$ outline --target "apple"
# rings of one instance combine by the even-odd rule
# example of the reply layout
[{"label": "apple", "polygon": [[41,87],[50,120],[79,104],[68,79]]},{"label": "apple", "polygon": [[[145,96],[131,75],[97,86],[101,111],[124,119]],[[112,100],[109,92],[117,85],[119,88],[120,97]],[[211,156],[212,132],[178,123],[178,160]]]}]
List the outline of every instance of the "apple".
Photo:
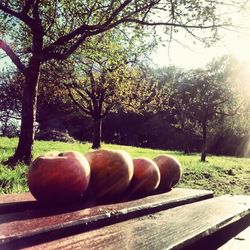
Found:
[{"label": "apple", "polygon": [[91,175],[89,187],[94,199],[109,198],[122,194],[128,187],[132,178],[133,174],[133,164],[132,159],[129,154],[121,150],[116,150],[100,149],[98,150],[90,151],[85,154],[85,156],[89,162],[91,170]]},{"label": "apple", "polygon": [[178,183],[180,179],[181,175],[181,166],[179,162],[175,157],[168,155],[161,155],[153,159],[154,161],[157,165],[159,169],[161,177],[160,183],[157,189],[157,190],[162,191],[168,191]]},{"label": "apple", "polygon": [[155,162],[152,160],[145,157],[141,157],[133,159],[134,170],[134,174],[130,185],[130,193],[133,194],[149,194],[153,192],[158,186],[160,182],[160,172]]},{"label": "apple", "polygon": [[70,200],[74,200],[80,198],[84,194],[87,189],[89,183],[90,177],[90,168],[89,164],[87,160],[81,153],[72,151],[73,152],[50,152],[40,156],[35,159],[32,163],[29,168],[27,177],[28,181],[28,185],[29,189],[32,194],[38,201],[53,202],[66,202]]}]

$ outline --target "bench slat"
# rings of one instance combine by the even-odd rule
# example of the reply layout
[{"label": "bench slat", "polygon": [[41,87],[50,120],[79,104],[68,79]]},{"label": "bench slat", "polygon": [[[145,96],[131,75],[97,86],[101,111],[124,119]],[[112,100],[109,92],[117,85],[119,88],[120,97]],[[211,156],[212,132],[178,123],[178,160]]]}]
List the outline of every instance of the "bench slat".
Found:
[{"label": "bench slat", "polygon": [[42,244],[32,245],[32,249],[115,249],[181,249],[188,246],[201,239],[224,228],[229,225],[232,225],[243,218],[247,218],[247,223],[250,224],[250,196],[222,196],[174,208],[149,215],[125,221],[87,232],[71,236],[66,237]]},{"label": "bench slat", "polygon": [[30,192],[25,192],[27,193],[14,194],[10,194],[0,195],[0,214],[16,212],[25,210],[29,209],[33,209],[39,206],[36,201],[34,197],[32,196]]},{"label": "bench slat", "polygon": [[41,209],[29,210],[22,212],[4,214],[0,215],[0,244],[14,240],[44,233],[58,231],[62,231],[62,229],[67,229],[72,232],[72,228],[80,226],[81,231],[87,230],[90,226],[96,225],[100,222],[104,222],[107,224],[113,223],[112,218],[116,221],[122,220],[147,214],[165,209],[174,207],[193,202],[213,197],[213,194],[211,191],[176,188],[169,192],[162,194],[154,195],[139,199],[115,204],[100,205],[83,209],[79,209],[80,207],[61,208]]}]

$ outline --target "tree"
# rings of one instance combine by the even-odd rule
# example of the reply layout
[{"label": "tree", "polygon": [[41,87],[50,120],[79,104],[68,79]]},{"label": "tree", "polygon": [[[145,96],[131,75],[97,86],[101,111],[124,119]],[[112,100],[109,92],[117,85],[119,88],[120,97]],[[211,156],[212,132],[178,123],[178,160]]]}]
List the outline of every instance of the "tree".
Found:
[{"label": "tree", "polygon": [[34,125],[36,117],[37,93],[40,69],[42,64],[50,60],[64,60],[77,50],[80,45],[86,42],[89,38],[98,34],[104,33],[123,24],[129,27],[138,27],[142,25],[153,26],[161,25],[166,27],[166,32],[173,34],[173,30],[184,29],[192,35],[194,35],[194,29],[205,29],[211,31],[208,35],[209,38],[215,39],[217,28],[226,25],[224,21],[219,20],[220,15],[217,15],[217,1],[185,1],[149,0],[97,1],[95,0],[83,1],[78,0],[71,2],[64,0],[51,1],[31,0],[20,1],[12,0],[2,0],[0,3],[0,22],[1,32],[0,47],[23,74],[25,78],[23,90],[21,122],[21,128],[18,145],[14,155],[8,161],[9,164],[19,161],[29,163],[31,159],[31,154],[34,137]]},{"label": "tree", "polygon": [[[207,66],[212,70],[218,73],[223,70],[225,75],[232,84],[231,86],[234,90],[233,91],[233,98],[230,100],[232,104],[232,109],[227,111],[220,123],[213,126],[213,130],[216,138],[215,141],[215,147],[213,150],[214,153],[224,154],[228,154],[240,156],[246,156],[248,150],[249,154],[249,134],[250,128],[249,124],[250,116],[250,101],[249,86],[250,73],[246,64],[230,55],[226,55],[221,58],[213,61]],[[237,107],[237,104],[239,109],[233,110],[233,106]],[[235,114],[233,116],[229,114]]]},{"label": "tree", "polygon": [[[144,84],[144,80],[138,78],[138,69],[135,69],[135,63],[138,63],[141,57],[146,55],[151,44],[141,42],[138,48],[138,42],[141,35],[135,37],[129,38],[121,32],[117,31],[108,32],[105,36],[101,35],[95,37],[90,40],[85,48],[84,53],[80,53],[76,54],[73,60],[78,62],[78,66],[71,70],[71,64],[68,64],[68,72],[72,71],[70,75],[65,77],[64,86],[68,89],[69,95],[73,102],[83,114],[91,117],[93,121],[93,141],[92,148],[99,148],[101,144],[102,126],[103,119],[111,112],[115,112],[122,109],[125,110],[131,109],[131,102],[133,102],[133,110],[135,107],[135,102],[142,101],[145,91],[141,91],[139,100],[135,99],[131,100],[130,96],[142,89],[134,82],[136,81],[140,82],[140,85]],[[132,86],[136,85],[136,89]]]},{"label": "tree", "polygon": [[201,161],[205,161],[208,147],[208,134],[209,126],[214,125],[222,120],[223,120],[225,116],[232,116],[236,114],[241,106],[236,90],[234,92],[233,84],[226,66],[227,62],[223,59],[209,65],[207,69],[204,70],[200,69],[190,71],[186,76],[183,82],[178,84],[175,96],[175,107],[176,113],[175,113],[177,124],[183,130],[189,131],[188,133],[196,134],[200,132],[202,138]]},{"label": "tree", "polygon": [[21,88],[22,78],[20,74],[16,74],[16,72],[11,72],[6,71],[8,72],[2,72],[0,79],[0,120],[1,134],[4,136],[12,135],[16,133],[17,128],[16,124],[19,119],[20,121],[21,107]]},{"label": "tree", "polygon": [[[171,124],[175,128],[176,132],[175,134],[181,134],[181,140],[179,139],[180,146],[185,153],[189,153],[190,149],[190,138],[194,129],[193,126],[188,126],[188,121],[182,117],[185,109],[181,107],[183,105],[179,101],[182,97],[182,91],[179,87],[183,85],[184,80],[187,73],[184,69],[178,68],[174,66],[168,66],[170,67],[165,67],[157,69],[155,73],[160,85],[161,85],[163,90],[160,96],[162,103],[160,109],[165,112],[165,116],[167,116],[167,122]],[[177,112],[177,110],[184,111],[182,112]]]}]

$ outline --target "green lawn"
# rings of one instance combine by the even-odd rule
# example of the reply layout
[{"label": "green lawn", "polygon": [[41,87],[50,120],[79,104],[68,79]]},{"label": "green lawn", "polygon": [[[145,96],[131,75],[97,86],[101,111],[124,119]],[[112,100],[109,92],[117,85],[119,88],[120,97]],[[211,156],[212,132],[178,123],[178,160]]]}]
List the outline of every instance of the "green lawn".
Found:
[{"label": "green lawn", "polygon": [[[155,150],[142,148],[114,145],[104,144],[102,148],[122,149],[128,152],[133,157],[145,156],[146,157],[153,158],[160,154],[166,153],[175,156],[181,163],[183,171],[182,178],[177,187],[182,187],[213,190],[216,195],[227,194],[243,194],[250,195],[250,158],[245,158],[208,156],[207,162],[203,163],[199,161],[199,154],[195,154],[185,155],[180,152],[174,151]],[[27,166],[19,165],[15,170],[11,170],[1,164],[0,165],[0,193],[11,193],[27,191],[26,176]],[[91,145],[88,143],[65,143],[59,142],[37,141],[35,143],[33,153],[35,157],[48,151],[55,150],[60,151],[75,150],[84,153],[89,150]],[[12,155],[17,143],[17,139],[11,139],[3,137],[0,137],[0,161],[5,160]]]}]

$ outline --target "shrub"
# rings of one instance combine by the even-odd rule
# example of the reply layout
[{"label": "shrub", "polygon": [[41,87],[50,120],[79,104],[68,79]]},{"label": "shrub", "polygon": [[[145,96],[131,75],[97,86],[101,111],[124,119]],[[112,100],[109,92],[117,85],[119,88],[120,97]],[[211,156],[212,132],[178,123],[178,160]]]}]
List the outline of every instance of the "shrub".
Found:
[{"label": "shrub", "polygon": [[71,142],[71,143],[75,142],[75,139],[69,135],[68,131],[50,130],[44,130],[37,132],[35,138],[37,140],[41,140],[56,141],[67,142]]}]

